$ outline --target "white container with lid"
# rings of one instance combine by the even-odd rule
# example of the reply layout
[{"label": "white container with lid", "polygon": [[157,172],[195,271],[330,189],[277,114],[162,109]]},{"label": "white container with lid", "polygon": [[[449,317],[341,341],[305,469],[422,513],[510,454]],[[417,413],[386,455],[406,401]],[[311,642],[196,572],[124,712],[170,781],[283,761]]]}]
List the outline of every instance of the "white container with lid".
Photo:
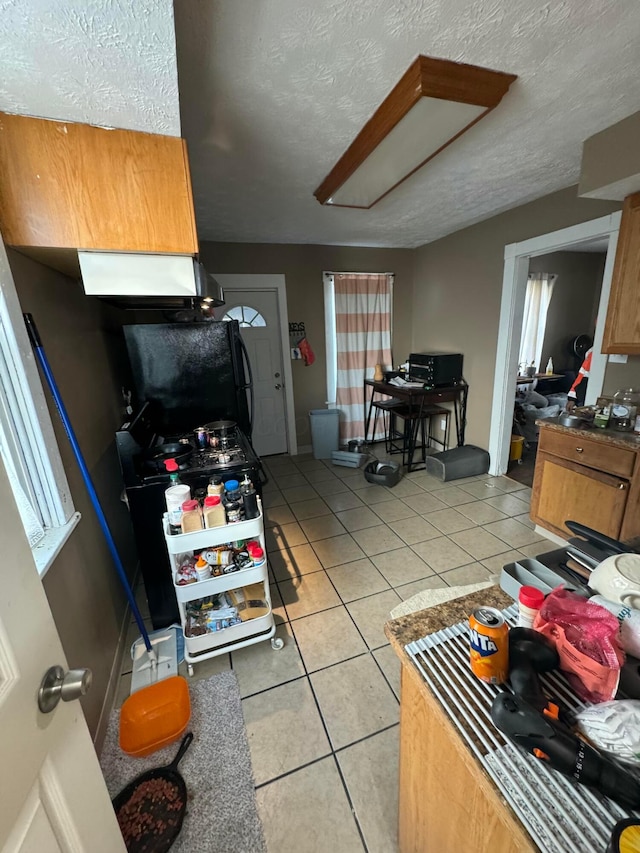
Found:
[{"label": "white container with lid", "polygon": [[544,593],[540,590],[532,586],[522,586],[519,591],[518,603],[519,609],[518,627],[532,628],[536,617],[544,601]]},{"label": "white container with lid", "polygon": [[165,490],[165,498],[167,509],[169,516],[169,521],[172,526],[179,526],[181,521],[182,513],[182,504],[191,498],[191,491],[188,485],[179,483],[171,486]]}]

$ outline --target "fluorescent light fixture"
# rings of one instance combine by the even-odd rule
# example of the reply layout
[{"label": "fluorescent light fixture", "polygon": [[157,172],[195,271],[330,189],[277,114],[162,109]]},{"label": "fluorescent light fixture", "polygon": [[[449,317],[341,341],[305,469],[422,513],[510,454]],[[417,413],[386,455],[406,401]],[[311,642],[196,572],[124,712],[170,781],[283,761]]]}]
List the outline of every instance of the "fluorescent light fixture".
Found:
[{"label": "fluorescent light fixture", "polygon": [[419,56],[369,120],[314,194],[321,204],[368,209],[471,127],[500,103],[516,76],[475,66],[423,56]]}]

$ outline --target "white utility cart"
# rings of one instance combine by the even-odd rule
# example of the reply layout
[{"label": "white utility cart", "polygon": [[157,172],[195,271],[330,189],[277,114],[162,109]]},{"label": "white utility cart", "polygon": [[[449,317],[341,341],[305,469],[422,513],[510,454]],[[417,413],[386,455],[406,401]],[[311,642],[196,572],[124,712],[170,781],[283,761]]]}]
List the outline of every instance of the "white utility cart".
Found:
[{"label": "white utility cart", "polygon": [[[199,662],[228,652],[269,639],[273,648],[279,651],[284,645],[282,639],[275,637],[275,625],[272,610],[268,576],[268,564],[266,558],[262,565],[239,570],[201,581],[180,585],[176,581],[182,555],[242,540],[258,540],[266,556],[262,504],[259,500],[260,514],[257,518],[183,534],[169,534],[168,516],[165,513],[163,524],[172,575],[184,635],[185,657],[190,677],[194,674],[193,666]],[[268,606],[268,613],[216,631],[193,637],[188,636],[185,629],[187,624],[186,604],[229,590],[242,588],[259,582],[264,588],[264,600]]]}]

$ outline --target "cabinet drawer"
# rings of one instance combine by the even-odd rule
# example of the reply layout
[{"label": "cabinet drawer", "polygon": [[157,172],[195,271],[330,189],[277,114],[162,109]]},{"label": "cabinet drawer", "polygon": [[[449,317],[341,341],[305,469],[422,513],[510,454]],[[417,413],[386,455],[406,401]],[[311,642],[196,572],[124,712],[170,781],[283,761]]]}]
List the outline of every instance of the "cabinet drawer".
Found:
[{"label": "cabinet drawer", "polygon": [[588,467],[623,477],[630,478],[633,472],[636,455],[634,451],[621,448],[596,440],[576,436],[572,434],[565,434],[542,427],[540,431],[539,449],[543,451]]}]

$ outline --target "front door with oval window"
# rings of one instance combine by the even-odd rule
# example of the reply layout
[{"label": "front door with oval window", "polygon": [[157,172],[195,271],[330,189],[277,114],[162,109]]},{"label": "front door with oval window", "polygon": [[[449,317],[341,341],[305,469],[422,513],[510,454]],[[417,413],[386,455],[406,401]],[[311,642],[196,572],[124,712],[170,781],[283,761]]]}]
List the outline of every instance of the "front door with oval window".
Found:
[{"label": "front door with oval window", "polygon": [[276,290],[236,290],[225,287],[225,304],[218,315],[225,320],[239,320],[241,333],[247,349],[252,368],[254,388],[254,403],[252,443],[257,454],[262,457],[287,452],[287,427],[286,423],[281,334],[277,294]]}]

